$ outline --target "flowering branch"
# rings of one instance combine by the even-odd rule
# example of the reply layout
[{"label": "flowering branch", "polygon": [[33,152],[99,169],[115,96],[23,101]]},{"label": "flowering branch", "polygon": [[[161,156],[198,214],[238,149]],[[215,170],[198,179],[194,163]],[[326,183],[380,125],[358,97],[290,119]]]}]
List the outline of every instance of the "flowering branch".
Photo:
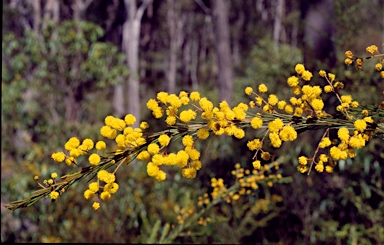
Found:
[{"label": "flowering branch", "polygon": [[[103,201],[108,201],[119,188],[116,177],[119,168],[124,164],[129,164],[136,159],[146,163],[149,176],[161,181],[166,180],[166,173],[163,169],[169,167],[179,167],[184,178],[195,178],[197,171],[203,167],[200,158],[199,144],[212,136],[226,135],[242,140],[246,135],[246,131],[261,132],[263,137],[247,141],[247,146],[251,151],[255,151],[252,164],[255,171],[260,171],[271,163],[271,154],[262,148],[268,144],[275,148],[280,148],[283,143],[296,140],[299,134],[308,130],[326,130],[311,160],[311,166],[307,167],[308,160],[304,155],[298,158],[298,170],[303,173],[311,171],[313,164],[317,172],[331,172],[339,159],[353,158],[356,154],[356,150],[362,148],[373,138],[384,138],[384,103],[363,107],[349,95],[340,95],[339,91],[344,87],[343,83],[335,80],[335,75],[321,70],[319,72],[320,77],[325,78],[328,84],[323,87],[308,84],[314,75],[301,64],[296,64],[295,69],[296,74],[287,79],[287,83],[292,89],[293,95],[288,101],[279,99],[274,93],[267,96],[268,89],[265,84],[260,84],[256,92],[250,87],[245,88],[245,93],[252,97],[248,103],[241,103],[231,108],[224,100],[216,106],[209,100],[196,91],[189,93],[182,91],[178,95],[160,91],[155,98],[148,100],[146,105],[156,119],[164,118],[167,128],[158,132],[148,133],[149,123],[142,121],[139,127],[133,127],[137,119],[128,113],[123,120],[110,115],[105,118],[105,124],[100,130],[100,134],[114,143],[117,147],[116,152],[106,153],[107,143],[103,141],[94,142],[90,139],[85,139],[81,142],[77,137],[70,138],[64,146],[66,153],[61,151],[52,154],[52,159],[58,162],[64,162],[69,166],[75,164],[81,171],[62,176],[59,182],[55,182],[57,174],[53,172],[50,179],[44,181],[45,186],[40,184],[41,190],[35,191],[29,198],[4,205],[9,210],[27,207],[48,196],[53,201],[60,197],[67,188],[85,178],[90,182],[83,195],[86,199],[91,200],[96,196]],[[325,104],[321,96],[323,92],[335,94],[340,104],[335,107],[343,116],[335,116],[325,111]],[[384,71],[381,71],[383,62],[376,46],[372,45],[366,49],[372,55],[368,58],[379,58],[381,62],[374,66],[384,79]],[[349,65],[355,63],[357,69],[361,69],[364,59],[355,57],[351,51],[347,51],[345,63]],[[338,137],[333,144],[328,135],[329,130],[337,130]],[[78,162],[79,156],[88,156],[88,166],[82,167]],[[169,152],[171,145],[179,141],[182,143],[176,145],[177,152]],[[92,206],[96,211],[101,205],[96,200]],[[315,159],[320,150],[319,160]],[[107,171],[114,166],[113,172]],[[239,186],[233,186],[234,191]],[[91,182],[96,177],[95,181]]]}]

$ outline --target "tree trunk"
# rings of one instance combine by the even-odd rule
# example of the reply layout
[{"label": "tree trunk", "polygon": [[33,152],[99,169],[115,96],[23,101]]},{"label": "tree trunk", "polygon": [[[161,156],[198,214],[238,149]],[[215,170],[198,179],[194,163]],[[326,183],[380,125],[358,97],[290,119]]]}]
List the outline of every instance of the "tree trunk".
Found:
[{"label": "tree trunk", "polygon": [[47,24],[47,20],[53,21],[53,22],[56,26],[59,22],[60,18],[60,1],[52,0],[48,0],[45,5],[44,10],[43,25],[42,29],[45,29]]},{"label": "tree trunk", "polygon": [[278,50],[281,32],[282,30],[282,18],[283,14],[284,2],[283,0],[276,0],[275,5],[275,13],[274,24],[273,35],[274,49],[277,53]]},{"label": "tree trunk", "polygon": [[334,6],[332,0],[320,0],[313,4],[309,4],[308,9],[309,10],[305,10],[304,17],[305,28],[304,29],[304,60],[306,65],[308,69],[312,70],[316,69],[315,65],[317,61],[323,62],[328,64],[328,69],[333,68],[336,62],[335,47],[334,43],[332,39],[333,33],[333,26],[334,14],[333,10]]},{"label": "tree trunk", "polygon": [[138,64],[139,62],[139,40],[140,36],[141,20],[144,12],[151,0],[145,0],[138,9],[136,5],[136,0],[124,0],[127,16],[123,26],[123,39],[122,46],[127,58],[127,63],[129,71],[129,75],[126,95],[128,99],[127,104],[127,108],[129,112],[135,116],[137,120],[136,123],[138,124],[140,120],[140,97],[139,74]]},{"label": "tree trunk", "polygon": [[40,37],[40,33],[41,15],[41,4],[40,0],[34,0],[36,1],[32,1],[33,11],[33,30],[36,36]]},{"label": "tree trunk", "polygon": [[73,11],[73,18],[75,21],[79,21],[82,19],[85,12],[85,11],[92,2],[94,0],[76,0],[72,3],[71,7]]},{"label": "tree trunk", "polygon": [[181,48],[182,35],[181,31],[182,31],[183,22],[180,16],[176,1],[174,0],[167,0],[167,7],[168,5],[167,14],[167,21],[169,32],[169,58],[167,61],[168,66],[166,66],[166,70],[165,72],[168,84],[168,92],[175,93],[176,85],[177,61],[178,50]]},{"label": "tree trunk", "polygon": [[228,104],[232,104],[233,82],[233,78],[232,63],[230,45],[229,27],[228,18],[228,8],[229,0],[214,0],[213,3],[213,19],[214,31],[216,42],[215,48],[216,50],[216,57],[218,68],[218,83],[220,95],[220,101],[226,100]]}]

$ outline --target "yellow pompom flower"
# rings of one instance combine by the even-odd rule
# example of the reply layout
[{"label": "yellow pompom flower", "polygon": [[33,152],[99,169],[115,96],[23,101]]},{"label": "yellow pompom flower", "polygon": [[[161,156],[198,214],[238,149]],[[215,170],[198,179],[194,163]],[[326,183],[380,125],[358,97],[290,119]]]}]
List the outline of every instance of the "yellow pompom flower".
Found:
[{"label": "yellow pompom flower", "polygon": [[339,98],[341,98],[342,103],[347,103],[348,104],[352,102],[352,96],[350,95],[343,95]]},{"label": "yellow pompom flower", "polygon": [[300,173],[304,173],[308,171],[308,167],[305,165],[299,165],[298,164],[297,169]]},{"label": "yellow pompom flower", "polygon": [[331,73],[328,73],[328,77],[331,82],[333,82],[335,79],[335,74]]},{"label": "yellow pompom flower", "polygon": [[94,210],[98,210],[100,207],[100,203],[96,202],[94,202],[92,206],[92,207]]},{"label": "yellow pompom flower", "polygon": [[172,126],[172,125],[176,124],[176,120],[177,121],[175,116],[168,116],[165,121],[168,125]]},{"label": "yellow pompom flower", "polygon": [[55,200],[56,199],[59,197],[59,193],[56,191],[52,191],[50,194],[50,196],[51,200]]},{"label": "yellow pompom flower", "polygon": [[88,139],[84,139],[82,143],[78,148],[84,151],[88,151],[92,149],[93,149],[94,145],[94,143],[91,139],[87,138]]},{"label": "yellow pompom flower", "polygon": [[71,137],[67,142],[64,147],[65,147],[65,149],[69,151],[73,149],[78,147],[80,144],[80,143],[79,139],[75,137]]},{"label": "yellow pompom flower", "polygon": [[321,162],[321,164],[319,163],[315,166],[315,170],[321,173],[324,171],[324,166]]},{"label": "yellow pompom flower", "polygon": [[307,163],[307,157],[303,156],[301,156],[298,158],[299,164],[304,165],[308,164]]},{"label": "yellow pompom flower", "polygon": [[295,67],[295,69],[296,73],[300,75],[304,73],[303,72],[305,71],[305,68],[303,64],[297,64]]},{"label": "yellow pompom flower", "polygon": [[338,133],[337,133],[340,140],[344,142],[348,141],[349,137],[349,130],[347,128],[343,127],[341,127],[338,131]]},{"label": "yellow pompom flower", "polygon": [[325,172],[332,173],[333,172],[333,168],[331,166],[327,165],[325,169],[327,171]]},{"label": "yellow pompom flower", "polygon": [[271,106],[275,106],[278,102],[278,97],[274,94],[270,94],[268,98],[268,102]]},{"label": "yellow pompom flower", "polygon": [[111,139],[115,139],[116,135],[117,137],[117,133],[116,129],[114,129],[109,126],[106,125],[104,126],[100,129],[100,134],[105,137]]},{"label": "yellow pompom flower", "polygon": [[345,52],[345,56],[350,59],[354,58],[353,57],[353,55],[352,51],[349,50]]},{"label": "yellow pompom flower", "polygon": [[164,113],[164,110],[160,107],[155,108],[152,112],[152,115],[156,118],[158,119],[162,117]]},{"label": "yellow pompom flower", "polygon": [[196,176],[196,169],[192,168],[186,168],[182,169],[182,175],[186,178],[195,178]]},{"label": "yellow pompom flower", "polygon": [[159,153],[160,149],[159,145],[155,143],[152,143],[148,145],[147,150],[147,151],[153,155]]},{"label": "yellow pompom flower", "polygon": [[88,199],[92,199],[95,195],[95,192],[91,191],[93,190],[87,189],[84,193],[84,198],[88,200]]},{"label": "yellow pompom flower", "polygon": [[181,168],[185,167],[187,165],[189,158],[189,156],[187,152],[183,150],[181,150],[177,152],[177,165]]},{"label": "yellow pompom flower", "polygon": [[297,133],[294,128],[290,125],[287,125],[282,128],[279,134],[280,137],[282,141],[292,141],[296,139],[297,137]]},{"label": "yellow pompom flower", "polygon": [[72,149],[69,154],[70,154],[70,157],[72,157],[76,158],[83,154],[84,152],[78,149]]},{"label": "yellow pompom flower", "polygon": [[104,150],[105,148],[106,150],[106,143],[103,141],[98,141],[96,144],[95,148],[100,151]]},{"label": "yellow pompom flower", "polygon": [[261,143],[260,139],[255,139],[251,141],[248,141],[247,146],[251,151],[256,150],[258,150],[262,148],[262,141]]},{"label": "yellow pompom flower", "polygon": [[139,127],[142,129],[146,129],[150,127],[149,126],[148,122],[143,121],[141,122]]},{"label": "yellow pompom flower", "polygon": [[245,92],[245,94],[249,95],[252,94],[253,90],[251,87],[246,87]]},{"label": "yellow pompom flower", "polygon": [[282,120],[279,118],[277,118],[272,121],[268,123],[268,129],[272,132],[278,132],[282,127],[283,129],[284,124]]},{"label": "yellow pompom flower", "polygon": [[258,160],[254,161],[253,160],[252,164],[254,168],[255,169],[259,170],[261,167],[261,162]]},{"label": "yellow pompom flower", "polygon": [[298,107],[296,107],[294,112],[294,116],[298,116],[298,117],[302,116],[303,110],[302,108]]},{"label": "yellow pompom flower", "polygon": [[150,99],[148,100],[146,105],[148,109],[152,110],[152,111],[159,106],[158,102],[154,99]]},{"label": "yellow pompom flower", "polygon": [[281,139],[280,139],[278,134],[276,133],[271,132],[269,135],[270,140],[273,147],[278,148],[280,147],[282,143]]},{"label": "yellow pompom flower", "polygon": [[293,107],[290,105],[286,105],[284,109],[287,114],[292,114],[293,112]]},{"label": "yellow pompom flower", "polygon": [[367,126],[367,125],[366,121],[362,119],[359,119],[354,122],[354,126],[356,129],[357,130],[361,132],[365,130]]},{"label": "yellow pompom flower", "polygon": [[110,200],[111,196],[112,195],[108,192],[107,191],[103,191],[100,195],[100,197],[103,201],[107,201]]},{"label": "yellow pompom flower", "polygon": [[65,159],[65,154],[62,152],[56,152],[58,153],[53,153],[51,156],[51,158],[55,161],[59,162],[63,162]]},{"label": "yellow pompom flower", "polygon": [[295,76],[292,76],[288,78],[287,81],[288,85],[291,87],[293,87],[298,86],[299,82],[299,78]]},{"label": "yellow pompom flower", "polygon": [[147,151],[144,150],[142,151],[137,155],[137,159],[143,161],[148,161],[150,158],[150,153]]},{"label": "yellow pompom flower", "polygon": [[367,47],[366,50],[367,52],[373,55],[377,50],[378,52],[378,47],[375,45],[371,45]]},{"label": "yellow pompom flower", "polygon": [[199,139],[206,140],[209,136],[209,132],[207,128],[205,127],[198,129],[197,132],[197,136]]},{"label": "yellow pompom flower", "polygon": [[307,70],[305,70],[302,74],[302,76],[303,80],[308,81],[310,81],[312,77],[313,76],[311,72]]},{"label": "yellow pompom flower", "polygon": [[164,171],[160,170],[159,170],[156,176],[154,176],[156,180],[160,181],[164,181],[166,178],[166,173]]},{"label": "yellow pompom flower", "polygon": [[136,117],[131,114],[127,114],[124,118],[125,123],[128,125],[133,125],[136,121]]},{"label": "yellow pompom flower", "polygon": [[150,161],[147,165],[147,172],[148,176],[149,176],[153,177],[157,175],[160,170],[158,166],[151,162]]},{"label": "yellow pompom flower", "polygon": [[324,154],[321,154],[319,157],[319,161],[326,162],[328,162],[328,156]]},{"label": "yellow pompom flower", "polygon": [[327,93],[334,91],[333,90],[332,86],[328,85],[327,84],[324,88],[324,91]]},{"label": "yellow pompom flower", "polygon": [[51,178],[53,179],[57,178],[58,174],[55,172],[51,174]]},{"label": "yellow pompom flower", "polygon": [[193,149],[188,152],[191,160],[198,160],[200,157],[200,152],[195,149]]},{"label": "yellow pompom flower", "polygon": [[233,134],[237,139],[241,139],[244,138],[245,134],[245,131],[243,129],[239,128],[236,127],[234,131],[234,134]]},{"label": "yellow pompom flower", "polygon": [[182,144],[185,146],[192,146],[194,142],[193,139],[194,138],[190,135],[185,135],[182,139]]},{"label": "yellow pompom flower", "polygon": [[267,86],[264,84],[260,84],[258,87],[258,91],[261,93],[266,93],[268,90]]},{"label": "yellow pompom flower", "polygon": [[196,91],[192,92],[191,91],[190,98],[193,102],[194,101],[199,101],[200,99],[200,93]]},{"label": "yellow pompom flower", "polygon": [[284,110],[284,109],[286,105],[286,101],[282,100],[277,103],[278,107],[278,109],[283,110]]},{"label": "yellow pompom flower", "polygon": [[199,102],[200,107],[205,111],[211,111],[213,108],[213,103],[210,101],[205,97],[204,97],[200,99]]},{"label": "yellow pompom flower", "polygon": [[89,186],[89,190],[90,190],[95,193],[99,191],[99,186],[98,182],[95,181],[95,182],[90,183]]},{"label": "yellow pompom flower", "polygon": [[98,165],[96,164],[100,163],[101,159],[99,155],[95,153],[94,153],[90,155],[88,161],[89,159],[90,164],[93,165]]},{"label": "yellow pompom flower", "polygon": [[365,146],[365,141],[362,136],[363,135],[359,134],[355,136],[350,137],[349,145],[353,148],[357,149],[361,148]]},{"label": "yellow pompom flower", "polygon": [[195,119],[196,115],[196,112],[190,109],[183,111],[180,113],[180,119],[181,121],[186,123],[194,119]]},{"label": "yellow pompom flower", "polygon": [[346,58],[344,61],[345,64],[347,65],[351,65],[353,62],[353,60],[349,58]]},{"label": "yellow pompom flower", "polygon": [[170,141],[170,137],[166,134],[163,134],[159,136],[158,141],[159,142],[161,146],[166,146],[168,145]]},{"label": "yellow pompom flower", "polygon": [[124,120],[119,118],[113,118],[113,120],[112,120],[110,125],[107,125],[114,129],[121,131],[123,131],[126,126],[126,124]]},{"label": "yellow pompom flower", "polygon": [[106,184],[104,187],[104,191],[106,192],[110,192],[108,193],[112,194],[116,193],[119,188],[119,185],[117,183],[113,182],[113,183]]},{"label": "yellow pompom flower", "polygon": [[313,99],[311,103],[312,108],[316,111],[322,110],[324,107],[324,103],[322,99]]},{"label": "yellow pompom flower", "polygon": [[97,175],[97,176],[100,181],[104,181],[106,183],[113,183],[115,180],[115,175],[112,173],[107,172],[109,171],[104,170],[100,170]]},{"label": "yellow pompom flower", "polygon": [[326,76],[326,72],[324,70],[320,70],[319,73],[319,74],[321,77],[325,77]]},{"label": "yellow pompom flower", "polygon": [[262,123],[263,123],[261,118],[257,117],[254,117],[251,121],[250,123],[252,127],[252,128],[257,129],[262,127]]}]

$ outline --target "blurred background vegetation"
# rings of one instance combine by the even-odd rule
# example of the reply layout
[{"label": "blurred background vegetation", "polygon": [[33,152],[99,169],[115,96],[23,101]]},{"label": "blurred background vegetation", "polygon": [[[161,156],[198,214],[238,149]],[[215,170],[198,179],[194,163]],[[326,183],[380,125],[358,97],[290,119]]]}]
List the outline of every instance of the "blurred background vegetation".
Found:
[{"label": "blurred background vegetation", "polygon": [[[123,41],[124,24],[130,21],[130,9],[143,10],[140,22],[138,69],[137,73],[140,83],[140,118],[149,122],[153,132],[161,128],[145,108],[146,101],[160,91],[196,91],[216,102],[220,99],[220,83],[215,46],[218,40],[214,35],[213,0],[142,0],[112,1],[90,0],[4,0],[3,4],[2,71],[1,204],[26,198],[37,186],[33,178],[36,174],[46,179],[54,171],[60,175],[77,170],[52,162],[50,153],[61,150],[69,137],[101,139],[98,131],[106,115],[128,114],[130,105],[120,103],[115,99],[132,97],[126,83],[133,71]],[[262,185],[258,190],[232,203],[220,202],[202,215],[210,222],[197,221],[167,241],[178,243],[257,243],[308,244],[384,244],[383,140],[375,139],[358,152],[354,160],[340,161],[332,174],[312,172],[309,176],[301,174],[296,170],[298,156],[312,154],[322,132],[305,132],[291,145],[285,145],[275,153],[285,157],[285,163],[275,172],[292,177],[291,183],[275,184],[271,187]],[[380,0],[340,0],[286,1],[243,0],[226,2],[229,11],[227,17],[233,74],[233,105],[241,101],[248,102],[243,92],[246,86],[256,87],[259,83],[266,83],[271,91],[282,97],[290,95],[285,80],[293,74],[294,64],[303,62],[309,68],[313,68],[313,81],[319,84],[324,83],[316,73],[322,68],[335,74],[337,79],[345,82],[345,94],[349,93],[363,105],[378,104],[383,98],[384,82],[373,69],[374,61],[369,61],[359,73],[343,64],[344,52],[350,49],[357,55],[365,56],[365,48],[373,43],[381,48],[384,41],[384,3]],[[113,200],[96,212],[82,196],[86,182],[73,186],[55,203],[43,200],[30,207],[9,213],[1,206],[1,242],[54,242],[155,243],[163,240],[168,228],[172,231],[182,219],[189,220],[191,214],[199,211],[198,197],[211,192],[210,177],[223,178],[228,187],[235,181],[231,173],[236,162],[245,168],[252,169],[252,155],[246,147],[247,139],[240,140],[219,138],[210,140],[202,148],[203,168],[193,180],[182,178],[180,172],[167,171],[167,182],[158,182],[148,177],[144,165],[137,161],[119,171],[118,178],[120,189]],[[336,102],[330,97],[327,102],[328,108],[332,108]],[[176,81],[175,87],[169,82]]]}]

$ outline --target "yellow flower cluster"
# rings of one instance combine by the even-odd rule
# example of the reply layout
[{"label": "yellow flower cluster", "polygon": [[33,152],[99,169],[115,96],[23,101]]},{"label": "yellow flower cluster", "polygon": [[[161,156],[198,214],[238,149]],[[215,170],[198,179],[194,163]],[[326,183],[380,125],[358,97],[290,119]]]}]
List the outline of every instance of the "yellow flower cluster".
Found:
[{"label": "yellow flower cluster", "polygon": [[[98,182],[92,182],[89,185],[87,190],[85,190],[84,194],[84,198],[88,200],[94,199],[95,195],[99,195],[99,198],[103,201],[108,201],[114,193],[116,193],[119,188],[119,186],[115,181],[115,177],[114,173],[110,173],[106,170],[102,170],[97,173]],[[98,202],[94,202],[92,206],[95,210],[99,209],[100,207],[100,203]],[[100,187],[99,182],[104,182],[105,184],[106,185]]]},{"label": "yellow flower cluster", "polygon": [[[242,196],[251,194],[253,190],[259,189],[259,183],[265,183],[269,186],[272,186],[274,181],[275,182],[283,177],[279,174],[276,175],[272,174],[265,174],[270,172],[270,168],[267,164],[261,169],[259,171],[255,169],[251,170],[242,168],[240,164],[237,163],[234,170],[230,173],[235,176],[239,186],[237,189],[227,188],[222,178],[211,178],[211,186],[213,189],[210,194],[212,201],[219,199],[224,199],[228,203],[238,200]],[[206,192],[203,196],[199,197],[198,206],[206,205],[210,203],[209,195]]]}]

